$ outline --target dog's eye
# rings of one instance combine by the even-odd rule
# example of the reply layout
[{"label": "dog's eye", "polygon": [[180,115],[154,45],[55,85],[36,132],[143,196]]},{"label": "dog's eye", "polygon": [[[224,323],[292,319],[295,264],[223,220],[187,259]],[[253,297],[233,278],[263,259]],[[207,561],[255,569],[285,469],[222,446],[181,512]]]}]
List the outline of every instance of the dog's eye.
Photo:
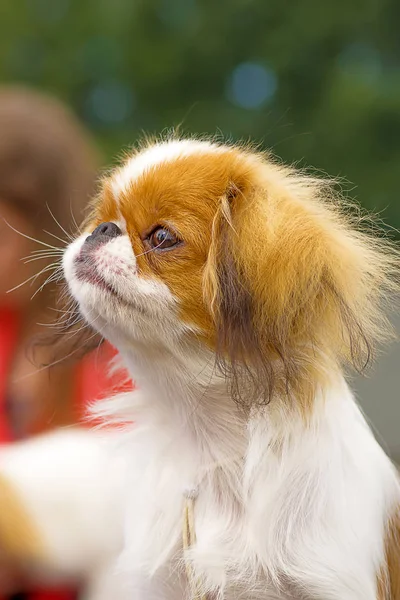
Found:
[{"label": "dog's eye", "polygon": [[161,249],[159,250],[169,249],[179,244],[181,241],[177,236],[168,229],[163,227],[157,227],[150,235],[148,238],[148,242],[152,249]]}]

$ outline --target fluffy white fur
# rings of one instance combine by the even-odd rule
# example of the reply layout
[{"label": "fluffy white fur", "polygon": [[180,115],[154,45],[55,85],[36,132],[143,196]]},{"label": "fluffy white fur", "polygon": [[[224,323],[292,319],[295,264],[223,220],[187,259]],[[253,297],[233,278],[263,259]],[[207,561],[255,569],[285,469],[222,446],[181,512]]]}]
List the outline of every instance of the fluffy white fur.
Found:
[{"label": "fluffy white fur", "polygon": [[209,151],[218,152],[219,147],[208,142],[201,142],[189,140],[174,140],[163,143],[152,145],[147,149],[131,159],[119,170],[114,175],[112,187],[116,199],[118,202],[118,195],[122,192],[128,189],[132,179],[140,177],[143,173],[163,162],[171,161],[179,157],[192,155],[198,153],[211,152]]},{"label": "fluffy white fur", "polygon": [[[215,371],[213,356],[196,342],[183,344],[181,336],[184,327],[177,316],[176,301],[164,284],[144,282],[137,274],[136,262],[127,234],[99,247],[93,269],[101,268],[102,277],[118,291],[119,297],[76,277],[74,262],[86,236],[81,237],[67,249],[63,262],[67,281],[87,320],[118,347],[123,361],[139,389],[103,404],[104,416],[135,422],[127,435],[125,454],[129,457],[129,493],[126,505],[125,548],[121,561],[131,576],[131,590],[126,597],[138,600],[180,600],[191,597],[184,570],[181,539],[184,490],[196,490],[196,525],[197,543],[188,554],[209,597],[257,599],[319,598],[325,600],[377,600],[377,574],[384,560],[384,529],[386,520],[400,498],[399,483],[394,469],[372,435],[344,379],[339,375],[316,396],[314,412],[307,423],[299,413],[286,413],[282,404],[272,404],[246,420],[227,393],[225,382]],[[117,176],[117,188],[146,167],[147,156],[155,169],[158,157],[164,161],[170,149],[167,144],[133,160]]]},{"label": "fluffy white fur", "polygon": [[47,582],[61,584],[70,580],[84,582],[87,587],[89,600],[107,600],[120,598],[124,588],[122,580],[115,570],[115,560],[122,547],[122,516],[124,499],[125,473],[124,460],[119,457],[114,446],[114,434],[104,434],[76,429],[69,429],[44,435],[28,441],[5,446],[0,449],[0,475],[9,482],[39,534],[45,551],[44,555],[24,566],[31,572],[32,578],[42,584]]}]

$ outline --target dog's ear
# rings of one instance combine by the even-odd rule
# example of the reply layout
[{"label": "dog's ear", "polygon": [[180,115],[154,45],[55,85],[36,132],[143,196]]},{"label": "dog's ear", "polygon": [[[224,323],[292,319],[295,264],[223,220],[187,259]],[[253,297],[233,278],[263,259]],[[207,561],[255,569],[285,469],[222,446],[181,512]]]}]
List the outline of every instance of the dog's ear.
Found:
[{"label": "dog's ear", "polygon": [[255,167],[253,181],[249,175],[246,183],[231,182],[222,198],[213,223],[212,240],[204,277],[205,298],[214,319],[217,358],[219,367],[229,378],[234,396],[243,403],[267,403],[276,391],[300,397],[303,402],[315,393],[309,383],[317,381],[316,374],[331,373],[343,362],[351,363],[357,370],[362,370],[371,359],[376,342],[389,331],[382,305],[385,295],[397,287],[398,256],[390,243],[358,229],[356,221],[347,215],[327,185],[271,163],[261,162]]},{"label": "dog's ear", "polygon": [[215,345],[218,367],[230,382],[232,395],[242,407],[248,409],[255,402],[259,404],[269,402],[274,391],[275,370],[271,362],[274,355],[283,358],[281,346],[278,339],[273,340],[271,334],[268,345],[265,344],[266,332],[261,332],[257,322],[257,312],[255,299],[252,293],[252,288],[238,258],[237,250],[240,243],[240,234],[234,225],[241,219],[239,206],[244,200],[244,191],[235,182],[230,182],[221,201],[213,222],[211,244],[204,275],[204,293],[206,302],[210,308],[215,328]]}]

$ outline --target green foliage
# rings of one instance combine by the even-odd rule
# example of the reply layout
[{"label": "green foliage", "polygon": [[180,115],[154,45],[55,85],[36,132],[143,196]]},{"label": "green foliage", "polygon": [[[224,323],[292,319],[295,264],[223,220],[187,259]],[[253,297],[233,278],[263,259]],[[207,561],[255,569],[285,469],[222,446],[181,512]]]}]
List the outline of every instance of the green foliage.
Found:
[{"label": "green foliage", "polygon": [[189,132],[219,132],[234,139],[252,137],[288,161],[308,165],[351,182],[349,187],[366,207],[382,211],[382,217],[396,227],[400,227],[400,208],[397,182],[400,162],[400,2],[394,0],[203,0],[4,0],[1,9],[0,34],[0,75],[3,81],[23,81],[54,93],[70,103],[95,133],[108,161],[124,146],[134,141],[142,130],[154,132],[180,124]]}]

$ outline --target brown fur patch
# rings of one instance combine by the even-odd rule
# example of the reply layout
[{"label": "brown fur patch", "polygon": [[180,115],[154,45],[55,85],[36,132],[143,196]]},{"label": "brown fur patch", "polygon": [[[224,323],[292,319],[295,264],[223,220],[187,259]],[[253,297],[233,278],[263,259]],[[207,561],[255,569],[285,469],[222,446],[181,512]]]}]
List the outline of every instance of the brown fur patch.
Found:
[{"label": "brown fur patch", "polygon": [[400,600],[400,507],[394,518],[391,519],[388,525],[385,543],[385,549],[386,563],[379,576],[377,583],[378,591],[377,600]]},{"label": "brown fur patch", "polygon": [[182,318],[200,328],[207,340],[215,339],[213,323],[208,309],[203,299],[202,289],[203,273],[210,245],[210,227],[221,198],[230,180],[232,156],[226,156],[216,164],[213,153],[203,155],[201,159],[196,155],[165,163],[151,170],[132,182],[128,190],[120,194],[119,203],[122,214],[126,220],[134,251],[138,255],[149,250],[145,239],[146,233],[151,231],[156,225],[165,225],[173,228],[185,243],[173,252],[150,252],[138,257],[138,263],[141,274],[145,277],[156,277],[166,283],[173,294],[179,299]]},{"label": "brown fur patch", "polygon": [[45,544],[34,522],[26,509],[22,500],[10,481],[2,475],[0,475],[0,543],[4,552],[12,558],[21,559],[43,559],[45,556]]},{"label": "brown fur patch", "polygon": [[107,179],[104,179],[102,183],[101,190],[97,197],[93,199],[89,206],[88,214],[85,220],[84,220],[80,229],[82,233],[86,230],[90,231],[90,232],[94,230],[96,226],[103,222],[115,221],[119,219],[118,209],[110,183]]}]

